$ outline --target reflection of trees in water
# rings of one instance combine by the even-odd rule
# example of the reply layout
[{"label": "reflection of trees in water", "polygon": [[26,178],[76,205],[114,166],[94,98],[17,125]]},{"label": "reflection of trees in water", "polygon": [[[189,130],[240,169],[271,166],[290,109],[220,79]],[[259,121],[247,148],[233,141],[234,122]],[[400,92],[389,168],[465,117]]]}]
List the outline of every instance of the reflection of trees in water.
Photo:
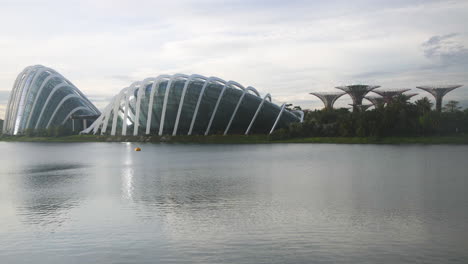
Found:
[{"label": "reflection of trees in water", "polygon": [[[271,206],[270,201],[267,197],[265,204],[257,195],[265,195],[261,188],[270,189],[270,183],[262,183],[262,177],[252,175],[252,171],[245,169],[224,169],[200,166],[191,169],[182,166],[181,168],[160,168],[151,170],[137,167],[133,167],[131,175],[126,174],[129,170],[124,170],[123,179],[123,186],[129,186],[126,177],[131,177],[132,194],[131,198],[136,216],[142,221],[156,222],[158,227],[164,235],[171,239],[184,240],[189,237],[197,237],[197,239],[206,239],[210,236],[220,232],[226,235],[234,235],[247,228],[256,226],[265,223],[265,217],[270,217],[270,214],[262,214],[260,208],[268,211]],[[128,193],[123,191],[124,196]]]},{"label": "reflection of trees in water", "polygon": [[138,204],[143,206],[141,215],[148,215],[147,213],[152,211],[158,214],[175,213],[179,213],[183,214],[183,211],[201,209],[206,210],[232,207],[237,202],[249,200],[255,193],[256,184],[251,176],[244,173],[237,173],[233,170],[224,171],[222,175],[219,171],[213,170],[209,168],[198,168],[188,169],[184,168],[176,169],[171,168],[167,169],[145,170],[144,168],[133,168],[130,176],[128,170],[124,170],[123,181],[123,194],[128,197],[128,192],[131,192],[131,199]]},{"label": "reflection of trees in water", "polygon": [[140,174],[135,174],[139,171],[135,168],[132,182],[133,192],[133,200],[149,206],[175,206],[205,204],[213,204],[240,199],[244,196],[251,194],[252,190],[251,182],[246,176],[227,173],[224,175],[219,175],[212,171],[204,169],[194,169],[188,170],[180,169],[158,170],[150,172],[144,171]]},{"label": "reflection of trees in water", "polygon": [[76,206],[82,193],[81,186],[76,184],[80,182],[80,177],[83,175],[80,170],[86,166],[77,163],[59,164],[49,164],[32,165],[22,170],[18,176],[20,180],[19,185],[20,189],[17,193],[20,201],[17,208],[18,212],[28,224],[40,224],[61,223],[66,221],[66,212],[71,208]]},{"label": "reflection of trees in water", "polygon": [[69,170],[74,169],[81,168],[84,166],[80,164],[39,164],[41,165],[37,165],[27,168],[26,167],[23,171],[25,174],[50,172],[57,171]]}]

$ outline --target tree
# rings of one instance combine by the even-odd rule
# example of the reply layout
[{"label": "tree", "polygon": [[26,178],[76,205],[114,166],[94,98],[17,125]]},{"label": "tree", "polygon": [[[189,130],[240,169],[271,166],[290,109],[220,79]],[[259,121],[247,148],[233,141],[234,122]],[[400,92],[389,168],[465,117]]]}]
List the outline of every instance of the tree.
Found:
[{"label": "tree", "polygon": [[33,128],[27,128],[24,133],[27,137],[32,137],[36,135],[36,134]]},{"label": "tree", "polygon": [[408,99],[405,95],[401,94],[401,95],[396,96],[392,98],[388,105],[388,107],[399,108],[403,108],[407,105],[409,104]]},{"label": "tree", "polygon": [[431,111],[433,104],[427,97],[424,97],[420,99],[416,101],[415,100],[415,104],[417,108],[419,113],[423,114],[423,115]]},{"label": "tree", "polygon": [[461,108],[458,101],[451,100],[444,106],[443,110],[446,112],[456,112],[461,110]]},{"label": "tree", "polygon": [[447,112],[430,111],[433,104],[428,98],[422,98],[414,103],[406,101],[404,97],[396,97],[383,108],[360,112],[351,112],[347,109],[338,109],[305,111],[304,123],[293,123],[286,127],[277,130],[271,135],[271,139],[283,139],[297,137],[377,137],[400,136],[420,136],[443,135],[452,135],[458,133],[468,133],[468,109],[459,112],[458,102],[448,102]]}]

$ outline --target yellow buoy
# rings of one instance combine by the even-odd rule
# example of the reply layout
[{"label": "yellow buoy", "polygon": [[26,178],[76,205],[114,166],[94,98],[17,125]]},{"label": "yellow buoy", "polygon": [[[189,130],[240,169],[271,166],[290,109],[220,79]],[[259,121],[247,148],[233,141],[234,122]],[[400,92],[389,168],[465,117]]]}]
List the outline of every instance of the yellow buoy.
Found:
[{"label": "yellow buoy", "polygon": [[139,147],[135,148],[135,151],[141,151],[141,149],[142,148]]}]

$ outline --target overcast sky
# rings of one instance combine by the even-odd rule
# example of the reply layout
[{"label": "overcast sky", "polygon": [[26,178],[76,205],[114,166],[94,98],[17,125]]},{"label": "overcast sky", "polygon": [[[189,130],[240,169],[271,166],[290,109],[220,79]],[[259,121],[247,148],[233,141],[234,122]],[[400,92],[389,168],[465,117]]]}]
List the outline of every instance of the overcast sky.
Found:
[{"label": "overcast sky", "polygon": [[[245,86],[252,85],[263,94],[271,93],[276,102],[288,102],[308,108],[321,108],[321,101],[307,93],[314,91],[334,91],[337,85],[360,83],[380,85],[384,88],[413,88],[417,85],[457,83],[466,85],[449,94],[447,98],[461,101],[468,106],[468,1],[436,1],[396,0],[388,1],[342,0],[314,1],[276,0],[264,1],[242,0],[153,1],[85,0],[76,1],[68,0],[46,1],[0,0],[0,117],[4,116],[4,108],[15,78],[26,66],[40,64],[53,68],[69,79],[102,109],[111,97],[132,82],[161,74],[194,73],[237,81]],[[342,107],[351,101],[343,96],[336,104]]]}]

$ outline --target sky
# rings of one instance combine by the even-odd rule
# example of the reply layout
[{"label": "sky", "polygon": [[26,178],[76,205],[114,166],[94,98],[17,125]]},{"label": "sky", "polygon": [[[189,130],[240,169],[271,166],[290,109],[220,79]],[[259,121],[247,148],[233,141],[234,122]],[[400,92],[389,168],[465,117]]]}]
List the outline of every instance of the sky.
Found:
[{"label": "sky", "polygon": [[[101,109],[107,104],[111,97],[133,82],[160,75],[180,73],[213,76],[236,81],[245,86],[253,86],[263,95],[269,92],[276,103],[285,102],[311,109],[322,108],[321,101],[308,93],[337,91],[334,86],[363,83],[382,86],[382,89],[411,88],[420,94],[414,99],[430,95],[414,88],[418,85],[437,84],[464,84],[464,86],[448,94],[445,100],[457,100],[468,108],[468,1],[374,0],[285,1],[281,0],[211,0],[183,1],[66,0],[35,1],[27,0],[0,0],[0,119],[4,116],[5,107],[16,76],[27,66],[39,64],[53,68],[72,82]],[[346,106],[352,100],[344,95],[337,101],[336,106]]]}]

